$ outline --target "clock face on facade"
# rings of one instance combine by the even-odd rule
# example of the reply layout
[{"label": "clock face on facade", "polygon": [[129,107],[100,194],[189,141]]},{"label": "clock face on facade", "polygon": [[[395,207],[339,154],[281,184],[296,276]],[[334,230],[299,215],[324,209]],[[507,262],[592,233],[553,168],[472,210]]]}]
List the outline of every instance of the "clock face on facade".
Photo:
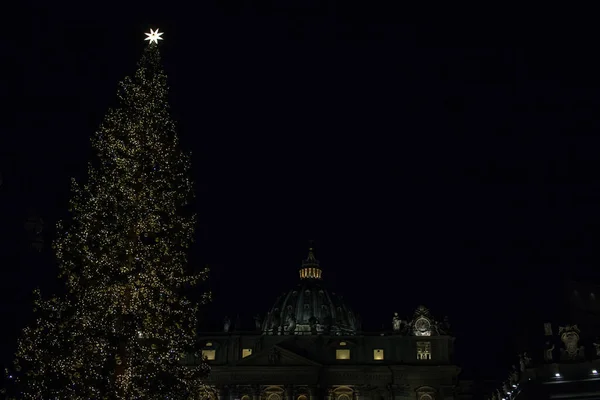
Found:
[{"label": "clock face on facade", "polygon": [[431,323],[425,318],[419,318],[415,323],[414,328],[415,326],[415,333],[420,336],[429,336],[430,334]]}]

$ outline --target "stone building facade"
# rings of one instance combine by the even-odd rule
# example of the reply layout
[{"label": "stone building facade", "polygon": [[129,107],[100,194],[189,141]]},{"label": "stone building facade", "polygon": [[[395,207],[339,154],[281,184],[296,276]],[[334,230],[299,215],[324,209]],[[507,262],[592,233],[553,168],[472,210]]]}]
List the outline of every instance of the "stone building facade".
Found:
[{"label": "stone building facade", "polygon": [[544,316],[543,329],[541,321],[532,330],[531,340],[528,346],[529,351],[519,354],[506,381],[498,383],[498,387],[489,394],[489,400],[564,399],[600,399],[600,303],[597,298],[600,294],[600,287],[589,282],[568,282],[565,286],[564,296],[557,300],[555,306],[549,312],[553,317]]},{"label": "stone building facade", "polygon": [[372,333],[362,332],[360,319],[340,297],[326,290],[319,263],[310,248],[308,258],[301,264],[299,284],[277,300],[263,321],[256,319],[255,330],[251,332],[231,331],[231,321],[225,320],[223,332],[201,334],[199,339],[203,347],[203,356],[211,366],[211,373],[206,383],[212,388],[209,397],[213,400],[433,400],[459,398],[458,377],[461,369],[452,363],[454,339],[450,333],[448,321],[438,322],[424,306],[418,307],[410,320],[401,320],[397,314],[392,319],[392,330]]}]

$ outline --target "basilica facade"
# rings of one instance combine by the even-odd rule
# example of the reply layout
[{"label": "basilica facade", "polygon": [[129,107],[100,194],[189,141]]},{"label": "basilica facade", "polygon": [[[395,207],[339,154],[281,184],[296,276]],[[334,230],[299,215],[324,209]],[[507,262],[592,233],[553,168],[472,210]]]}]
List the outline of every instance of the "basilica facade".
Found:
[{"label": "basilica facade", "polygon": [[299,270],[299,284],[277,300],[263,321],[256,318],[255,330],[251,332],[231,330],[230,321],[225,321],[222,332],[204,333],[200,335],[203,358],[211,365],[211,373],[206,382],[212,388],[209,397],[214,400],[428,400],[453,399],[462,397],[458,383],[459,367],[452,363],[454,342],[447,321],[437,321],[425,306],[419,306],[410,320],[401,320],[396,313],[393,318],[391,330],[377,332],[363,332],[359,318],[341,298],[327,290],[319,263],[310,248],[307,259],[303,261]]}]

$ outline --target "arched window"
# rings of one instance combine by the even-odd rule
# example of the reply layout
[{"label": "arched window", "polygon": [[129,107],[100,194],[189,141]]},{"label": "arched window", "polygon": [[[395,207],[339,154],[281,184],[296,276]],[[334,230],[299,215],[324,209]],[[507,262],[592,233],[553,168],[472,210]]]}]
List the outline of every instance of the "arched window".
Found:
[{"label": "arched window", "polygon": [[347,394],[340,394],[339,396],[338,394],[337,400],[351,400],[351,397]]},{"label": "arched window", "polygon": [[267,400],[281,400],[281,396],[279,394],[275,393],[272,393],[268,395]]},{"label": "arched window", "polygon": [[302,395],[298,396],[297,400],[308,400],[308,397],[305,395]]},{"label": "arched window", "polygon": [[240,400],[251,400],[249,395],[243,395]]},{"label": "arched window", "polygon": [[426,393],[421,393],[419,396],[419,400],[433,400],[432,396],[430,394]]}]

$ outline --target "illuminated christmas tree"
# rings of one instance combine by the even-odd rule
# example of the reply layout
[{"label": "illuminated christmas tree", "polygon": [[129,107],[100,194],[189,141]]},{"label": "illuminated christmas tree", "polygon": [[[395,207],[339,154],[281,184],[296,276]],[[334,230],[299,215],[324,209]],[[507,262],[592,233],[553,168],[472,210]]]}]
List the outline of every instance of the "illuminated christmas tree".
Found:
[{"label": "illuminated christmas tree", "polygon": [[25,330],[18,346],[16,368],[21,370],[18,385],[21,397],[29,399],[192,399],[204,397],[202,379],[209,370],[203,361],[194,366],[182,366],[182,359],[192,354],[201,359],[195,347],[197,306],[185,297],[183,290],[206,279],[207,271],[193,275],[188,274],[186,253],[192,239],[196,218],[185,211],[193,195],[192,184],[189,178],[190,158],[180,150],[174,123],[169,114],[166,76],[161,65],[158,42],[162,33],[150,31],[149,41],[133,77],[127,77],[119,84],[119,106],[109,111],[92,141],[98,157],[90,164],[87,184],[73,183],[73,194],[70,206],[72,218],[68,223],[59,223],[59,232],[54,246],[61,273],[66,283],[67,295],[46,300],[38,297],[35,308],[39,316],[35,324]]}]

